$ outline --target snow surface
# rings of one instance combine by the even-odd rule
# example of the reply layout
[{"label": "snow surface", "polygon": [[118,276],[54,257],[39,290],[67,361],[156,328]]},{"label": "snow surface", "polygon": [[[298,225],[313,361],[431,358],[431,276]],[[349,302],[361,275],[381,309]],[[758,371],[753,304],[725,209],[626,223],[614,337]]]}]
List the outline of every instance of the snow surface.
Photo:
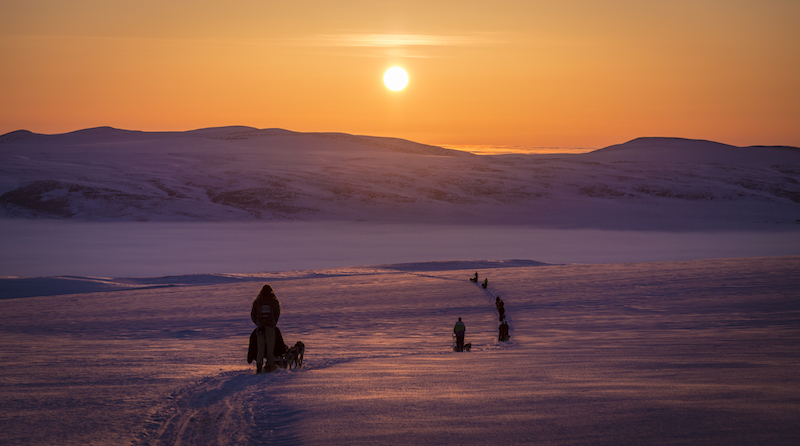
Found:
[{"label": "snow surface", "polygon": [[[196,276],[131,280],[132,290],[3,299],[0,304],[0,444],[73,445],[258,444],[610,444],[795,445],[800,437],[800,294],[800,256],[648,263],[547,265],[521,262],[468,263],[436,262],[252,275]],[[288,344],[300,339],[307,345],[305,368],[258,376],[245,362],[250,304],[265,280],[271,282],[283,304],[280,327]],[[511,342],[498,343],[494,296],[503,298],[511,328]],[[471,353],[451,352],[451,329],[458,316],[465,320]],[[486,291],[467,280],[476,272],[490,280]]]},{"label": "snow surface", "polygon": [[276,129],[225,127],[182,132],[138,132],[106,128],[88,129],[61,135],[42,135],[19,131],[0,136],[0,215],[9,218],[63,218],[98,221],[221,221],[240,220],[367,221],[458,224],[519,224],[553,228],[635,229],[640,230],[798,229],[800,218],[800,149],[787,147],[736,147],[714,142],[673,138],[642,138],[585,154],[481,156],[397,139],[329,133],[299,133]]}]

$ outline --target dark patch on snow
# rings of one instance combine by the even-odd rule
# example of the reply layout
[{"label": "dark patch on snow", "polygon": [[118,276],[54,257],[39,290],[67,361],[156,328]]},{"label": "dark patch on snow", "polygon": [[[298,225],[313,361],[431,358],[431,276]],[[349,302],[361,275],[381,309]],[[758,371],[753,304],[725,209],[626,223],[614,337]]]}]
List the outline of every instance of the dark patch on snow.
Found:
[{"label": "dark patch on snow", "polygon": [[27,185],[6,193],[0,196],[0,205],[11,210],[17,209],[29,212],[36,216],[58,217],[67,218],[75,216],[79,211],[90,209],[95,206],[86,203],[93,202],[103,208],[111,204],[134,206],[151,198],[147,196],[132,194],[109,188],[51,180],[33,181]]},{"label": "dark patch on snow", "polygon": [[316,209],[299,206],[293,204],[300,194],[291,190],[283,184],[278,182],[273,182],[269,187],[255,188],[251,189],[228,191],[214,194],[210,196],[212,202],[242,209],[260,216],[262,211],[271,214],[291,215],[303,212],[316,212]]}]

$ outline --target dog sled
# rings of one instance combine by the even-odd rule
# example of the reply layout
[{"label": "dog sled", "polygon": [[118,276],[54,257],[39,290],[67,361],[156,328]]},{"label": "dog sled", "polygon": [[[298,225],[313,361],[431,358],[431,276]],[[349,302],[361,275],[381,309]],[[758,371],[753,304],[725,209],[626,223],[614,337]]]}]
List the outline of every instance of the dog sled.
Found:
[{"label": "dog sled", "polygon": [[[303,367],[304,351],[305,347],[303,342],[298,341],[291,347],[284,343],[283,337],[279,328],[275,327],[276,334],[274,351],[275,361],[275,365],[280,368],[287,369],[294,369]],[[258,348],[257,343],[257,328],[251,333],[247,359],[248,365],[256,360]]]},{"label": "dog sled", "polygon": [[[453,351],[456,352],[460,351],[458,348],[457,339],[456,335],[454,333],[452,336],[453,347]],[[464,343],[463,348],[461,351],[470,352],[471,350],[471,343]]]},{"label": "dog sled", "polygon": [[304,342],[298,341],[290,348],[284,344],[285,353],[279,356],[276,356],[275,362],[276,366],[286,369],[286,368],[291,369],[301,368],[303,366]]}]

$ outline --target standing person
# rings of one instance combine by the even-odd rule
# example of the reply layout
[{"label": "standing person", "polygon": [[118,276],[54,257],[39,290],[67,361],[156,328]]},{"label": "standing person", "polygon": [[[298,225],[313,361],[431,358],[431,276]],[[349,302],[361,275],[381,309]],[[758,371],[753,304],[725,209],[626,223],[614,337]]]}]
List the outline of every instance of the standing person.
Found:
[{"label": "standing person", "polygon": [[277,367],[275,365],[274,351],[276,338],[276,328],[278,320],[280,316],[281,306],[270,285],[266,284],[262,288],[259,294],[254,301],[251,312],[251,318],[257,326],[257,341],[258,347],[256,361],[257,359],[257,373],[261,373],[262,369],[263,360],[266,355],[267,362],[267,373],[274,371]]},{"label": "standing person", "polygon": [[456,351],[460,352],[463,351],[464,344],[465,330],[465,325],[462,321],[460,316],[454,327],[453,331],[456,337]]},{"label": "standing person", "polygon": [[509,333],[509,327],[507,323],[507,321],[503,320],[499,327],[499,341],[505,342],[506,341],[510,338]]}]

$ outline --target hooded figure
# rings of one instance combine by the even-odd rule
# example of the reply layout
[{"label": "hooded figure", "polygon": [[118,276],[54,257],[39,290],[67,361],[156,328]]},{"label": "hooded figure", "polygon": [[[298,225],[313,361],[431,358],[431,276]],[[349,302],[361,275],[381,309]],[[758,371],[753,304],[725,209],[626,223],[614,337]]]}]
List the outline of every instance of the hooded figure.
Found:
[{"label": "hooded figure", "polygon": [[454,327],[453,331],[456,337],[456,351],[460,352],[463,351],[464,343],[465,329],[465,325],[462,321],[460,316]]},{"label": "hooded figure", "polygon": [[273,372],[276,368],[274,355],[275,351],[276,329],[281,310],[280,303],[269,284],[263,286],[257,298],[254,300],[251,312],[251,318],[257,326],[256,332],[257,336],[258,351],[256,359],[257,363],[257,373],[261,373],[264,356],[267,360],[267,372]]}]

